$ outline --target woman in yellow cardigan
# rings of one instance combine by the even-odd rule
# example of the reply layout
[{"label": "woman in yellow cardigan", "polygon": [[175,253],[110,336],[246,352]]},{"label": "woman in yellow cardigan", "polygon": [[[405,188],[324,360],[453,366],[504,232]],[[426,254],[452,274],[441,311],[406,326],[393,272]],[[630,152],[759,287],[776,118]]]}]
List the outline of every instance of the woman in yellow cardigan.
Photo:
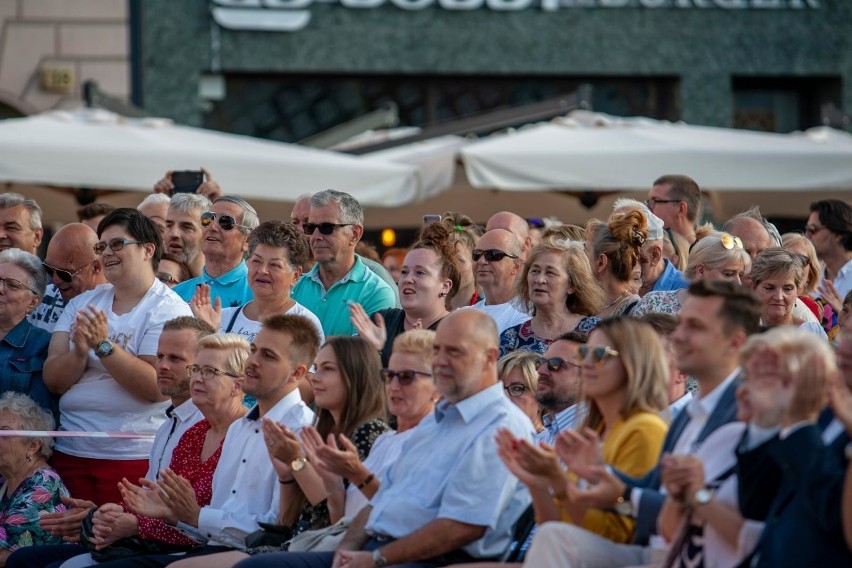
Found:
[{"label": "woman in yellow cardigan", "polygon": [[[603,321],[590,335],[588,343],[578,348],[577,363],[581,365],[581,388],[587,411],[581,430],[588,437],[598,437],[602,442],[603,461],[630,475],[640,477],[656,466],[668,426],[659,414],[667,408],[667,366],[662,346],[655,332],[649,325],[623,317]],[[499,451],[508,468],[528,486],[533,499],[537,523],[560,520],[579,525],[617,543],[630,543],[633,537],[634,521],[613,512],[590,509],[570,499],[569,485],[578,483],[576,477],[564,470],[553,449],[545,445],[536,447],[505,432],[498,435]]]}]

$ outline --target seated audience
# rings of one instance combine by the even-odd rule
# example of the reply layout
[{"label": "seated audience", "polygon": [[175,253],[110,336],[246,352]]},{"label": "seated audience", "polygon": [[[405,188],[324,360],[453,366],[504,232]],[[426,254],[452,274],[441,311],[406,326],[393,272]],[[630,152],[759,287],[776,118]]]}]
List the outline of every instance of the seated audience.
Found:
[{"label": "seated audience", "polygon": [[491,316],[501,333],[507,329],[525,322],[530,318],[516,296],[518,277],[525,264],[520,260],[521,246],[515,235],[504,229],[494,229],[482,235],[472,250],[470,257],[474,265],[476,283],[483,291],[485,297],[477,302],[472,307]]},{"label": "seated audience", "polygon": [[536,399],[539,375],[538,370],[540,355],[534,352],[519,350],[504,356],[498,360],[498,377],[502,383],[506,394],[531,420],[535,429],[536,433],[541,432],[544,427],[542,423],[542,410]]},{"label": "seated audience", "polygon": [[588,222],[586,228],[585,252],[591,266],[593,274],[603,289],[605,298],[596,316],[602,319],[630,313],[640,299],[633,287],[634,268],[638,270],[640,249],[648,235],[647,220],[640,212],[634,211],[626,214],[613,214],[606,223],[593,218]]}]

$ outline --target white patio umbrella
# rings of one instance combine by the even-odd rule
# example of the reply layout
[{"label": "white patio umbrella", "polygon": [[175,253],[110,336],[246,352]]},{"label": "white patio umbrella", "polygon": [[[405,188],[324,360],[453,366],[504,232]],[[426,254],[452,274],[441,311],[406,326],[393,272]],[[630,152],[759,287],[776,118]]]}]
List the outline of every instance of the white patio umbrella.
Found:
[{"label": "white patio umbrella", "polygon": [[322,150],[177,125],[166,119],[128,119],[102,110],[81,109],[73,111],[52,111],[25,118],[0,121],[0,181],[30,184],[150,192],[153,185],[167,170],[208,168],[227,193],[254,199],[292,202],[302,193],[332,188],[350,193],[366,205],[390,207],[409,203],[421,198],[419,170],[411,165],[379,162]]},{"label": "white patio umbrella", "polygon": [[560,190],[603,191],[647,190],[653,181],[662,174],[683,173],[695,178],[703,189],[724,191],[739,190],[761,191],[852,190],[852,136],[844,132],[825,128],[815,128],[803,133],[779,134],[671,123],[641,118],[621,118],[575,110],[566,117],[493,136],[463,148],[460,152],[469,182],[473,187],[522,191]]}]

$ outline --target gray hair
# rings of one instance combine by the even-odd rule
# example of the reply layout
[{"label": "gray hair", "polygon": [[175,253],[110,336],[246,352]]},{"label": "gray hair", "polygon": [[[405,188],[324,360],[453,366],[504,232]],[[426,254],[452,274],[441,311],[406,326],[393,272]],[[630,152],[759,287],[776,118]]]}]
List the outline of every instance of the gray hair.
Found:
[{"label": "gray hair", "polygon": [[[21,393],[7,391],[0,398],[0,412],[6,412],[16,416],[20,419],[21,425],[20,429],[28,431],[52,431],[55,427],[54,419],[51,413],[40,406],[30,397]],[[53,437],[27,437],[27,443],[37,440],[41,442],[39,452],[42,458],[46,460],[50,458],[54,441]]]},{"label": "gray hair", "polygon": [[17,248],[10,248],[0,252],[0,264],[10,263],[16,265],[27,273],[30,281],[27,285],[43,299],[47,284],[48,277],[41,260],[36,256],[32,254],[21,250]]},{"label": "gray hair", "polygon": [[692,281],[699,265],[712,269],[721,267],[735,261],[740,260],[743,264],[744,273],[749,274],[751,265],[751,258],[745,250],[736,245],[728,250],[722,243],[722,239],[726,236],[733,239],[730,234],[714,231],[698,238],[695,242],[690,252],[686,269],[683,274]]},{"label": "gray hair", "polygon": [[213,203],[226,202],[235,204],[243,209],[243,215],[240,223],[244,227],[237,227],[241,232],[247,235],[259,225],[259,218],[254,207],[241,197],[230,195],[223,195],[213,201]]},{"label": "gray hair", "polygon": [[211,205],[211,201],[204,195],[193,193],[177,193],[170,199],[169,208],[184,213],[192,213],[198,210],[206,211],[210,209]]},{"label": "gray hair", "polygon": [[164,194],[155,193],[157,194],[149,194],[137,207],[137,209],[150,205],[155,205],[168,204],[171,202],[171,198]]},{"label": "gray hair", "polygon": [[7,192],[5,193],[0,193],[0,209],[12,208],[22,206],[26,208],[30,214],[30,229],[34,231],[42,229],[42,210],[35,200],[26,197],[21,194],[13,192]]},{"label": "gray hair", "polygon": [[781,236],[776,226],[767,220],[760,212],[759,206],[755,205],[745,211],[739,213],[727,221],[723,226],[724,231],[729,232],[736,222],[744,218],[749,218],[759,222],[768,233],[773,242],[775,247],[782,247],[782,241]]},{"label": "gray hair", "polygon": [[634,199],[621,197],[614,202],[613,209],[613,213],[622,213],[626,211],[640,211],[646,217],[648,224],[648,235],[646,240],[653,241],[659,241],[664,239],[664,222],[649,209],[646,204]]},{"label": "gray hair", "polygon": [[354,197],[347,193],[329,189],[318,192],[311,197],[311,207],[324,207],[333,203],[338,205],[340,212],[340,216],[338,220],[341,223],[357,225],[363,225],[364,221],[364,215],[362,206]]}]

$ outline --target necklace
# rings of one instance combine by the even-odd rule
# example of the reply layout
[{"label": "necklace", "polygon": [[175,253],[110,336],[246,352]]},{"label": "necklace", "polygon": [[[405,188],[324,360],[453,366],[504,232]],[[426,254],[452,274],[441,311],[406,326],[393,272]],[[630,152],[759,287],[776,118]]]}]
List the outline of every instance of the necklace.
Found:
[{"label": "necklace", "polygon": [[628,292],[625,289],[615,300],[608,304],[603,307],[600,311],[602,312],[607,309],[615,305],[621,301],[625,296]]}]

